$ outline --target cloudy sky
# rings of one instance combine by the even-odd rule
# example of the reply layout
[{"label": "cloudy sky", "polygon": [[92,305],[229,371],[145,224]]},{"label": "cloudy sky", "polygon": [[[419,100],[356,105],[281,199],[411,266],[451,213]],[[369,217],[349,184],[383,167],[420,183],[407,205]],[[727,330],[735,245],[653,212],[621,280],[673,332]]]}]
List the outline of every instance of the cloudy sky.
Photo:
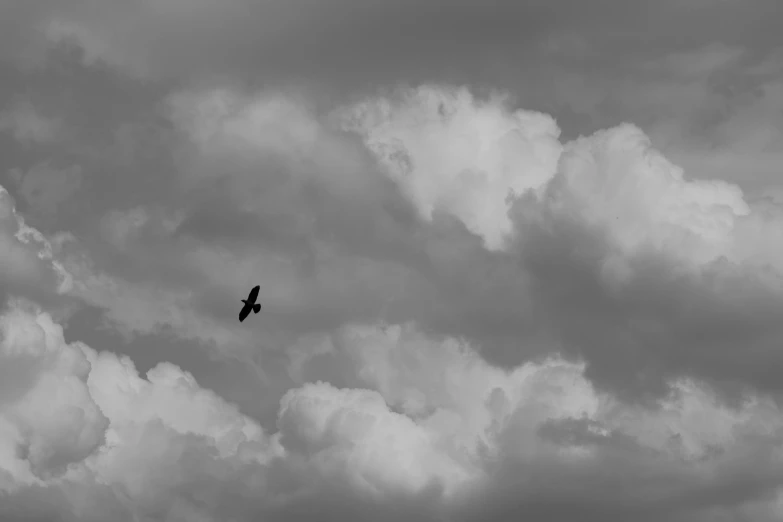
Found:
[{"label": "cloudy sky", "polygon": [[[10,0],[0,8],[0,521],[56,522],[430,521],[435,522],[771,522],[783,520],[783,42],[780,0]],[[240,300],[258,283],[263,311],[239,323]]]}]

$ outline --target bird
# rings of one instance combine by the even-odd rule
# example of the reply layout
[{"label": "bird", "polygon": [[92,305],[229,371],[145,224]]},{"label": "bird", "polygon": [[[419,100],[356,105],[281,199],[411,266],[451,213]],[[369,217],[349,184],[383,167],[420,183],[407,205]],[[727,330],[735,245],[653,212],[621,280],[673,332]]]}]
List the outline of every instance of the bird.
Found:
[{"label": "bird", "polygon": [[239,321],[243,322],[250,313],[251,310],[256,314],[260,312],[261,308],[261,304],[257,304],[256,301],[260,289],[260,285],[256,285],[250,292],[247,299],[240,300],[245,304],[239,314]]}]

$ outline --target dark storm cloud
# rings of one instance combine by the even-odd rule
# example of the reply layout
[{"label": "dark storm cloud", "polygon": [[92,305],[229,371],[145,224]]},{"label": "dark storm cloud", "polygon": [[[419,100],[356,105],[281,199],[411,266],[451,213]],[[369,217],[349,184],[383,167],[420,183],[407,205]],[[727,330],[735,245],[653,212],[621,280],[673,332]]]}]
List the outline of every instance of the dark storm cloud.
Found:
[{"label": "dark storm cloud", "polygon": [[[768,191],[783,157],[778,107],[782,98],[777,1],[658,0],[444,1],[158,1],[41,0],[0,6],[0,178],[20,207],[0,198],[0,297],[26,296],[44,305],[55,317],[11,298],[0,315],[0,367],[5,376],[0,391],[0,516],[83,520],[367,519],[425,521],[584,520],[779,521],[781,512],[780,409],[783,210]],[[241,298],[257,283],[264,312],[240,325],[235,318]],[[58,483],[38,480],[64,461],[71,467]],[[754,187],[768,199],[752,199],[719,178]],[[655,148],[688,164],[684,177]],[[20,236],[20,215],[42,231]]]},{"label": "dark storm cloud", "polygon": [[[272,340],[332,329],[351,321],[417,322],[423,330],[441,335],[464,336],[481,349],[489,361],[512,367],[555,350],[587,360],[587,374],[599,385],[628,399],[657,398],[667,393],[670,379],[695,375],[717,385],[746,386],[768,392],[780,392],[777,376],[782,364],[775,348],[780,339],[781,297],[753,268],[716,260],[697,275],[678,274],[676,263],[649,250],[629,259],[632,280],[614,287],[605,280],[606,258],[613,248],[608,231],[583,225],[579,216],[563,218],[530,198],[520,199],[512,213],[519,241],[510,251],[487,251],[480,238],[448,213],[436,214],[430,224],[419,222],[398,188],[382,181],[379,168],[363,158],[356,168],[375,181],[366,182],[364,193],[348,197],[332,186],[326,170],[299,170],[284,161],[273,176],[261,175],[248,163],[235,168],[223,162],[217,182],[209,177],[190,186],[191,194],[203,194],[166,233],[161,218],[121,216],[134,231],[123,250],[129,259],[112,266],[129,280],[153,282],[193,291],[196,309],[229,326],[235,320],[231,305],[263,272],[278,273],[297,289],[266,292],[262,337]],[[228,253],[202,258],[203,264],[186,261],[204,248]],[[245,264],[258,255],[257,270]],[[288,268],[274,268],[281,257]],[[559,199],[556,187],[548,197]],[[219,258],[237,264],[220,265]]]},{"label": "dark storm cloud", "polygon": [[[398,186],[388,181],[370,155],[356,154],[356,138],[332,131],[306,116],[279,142],[271,138],[276,121],[263,119],[285,103],[274,98],[243,98],[218,128],[237,143],[208,140],[202,153],[188,145],[181,175],[189,197],[167,226],[165,214],[129,213],[108,216],[110,241],[120,248],[100,265],[130,281],[193,292],[195,308],[228,327],[234,320],[234,297],[268,276],[292,286],[266,290],[263,328],[267,341],[336,328],[349,321],[417,322],[428,333],[467,337],[493,362],[511,367],[556,350],[587,360],[589,374],[598,385],[635,398],[665,395],[669,379],[693,374],[713,382],[778,392],[781,363],[774,347],[779,340],[780,296],[746,268],[713,262],[698,277],[675,274],[676,265],[651,251],[628,260],[636,276],[625,286],[614,288],[603,279],[605,259],[613,249],[605,231],[581,224],[578,215],[566,219],[548,214],[547,207],[523,197],[512,214],[519,243],[510,251],[488,251],[479,236],[448,212],[436,211],[431,223],[422,223]],[[212,125],[208,111],[199,113],[189,129],[198,136],[200,125]],[[311,129],[316,141],[296,129]],[[260,131],[246,125],[257,117]]]}]

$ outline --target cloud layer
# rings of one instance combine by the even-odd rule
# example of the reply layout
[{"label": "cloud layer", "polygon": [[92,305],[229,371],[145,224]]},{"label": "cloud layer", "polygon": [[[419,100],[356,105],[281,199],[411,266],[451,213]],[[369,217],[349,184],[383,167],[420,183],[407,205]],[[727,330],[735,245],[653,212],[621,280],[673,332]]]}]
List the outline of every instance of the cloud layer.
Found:
[{"label": "cloud layer", "polygon": [[[0,151],[0,519],[71,522],[401,520],[442,522],[561,521],[771,522],[783,519],[783,388],[783,202],[774,183],[783,153],[783,129],[777,116],[783,90],[783,62],[773,40],[738,30],[741,20],[762,29],[778,4],[765,0],[737,3],[599,0],[587,8],[559,0],[479,7],[473,2],[271,2],[100,2],[76,0],[0,8]],[[239,324],[239,300],[258,283],[263,312]]]},{"label": "cloud layer", "polygon": [[[269,433],[175,365],[163,362],[141,377],[129,358],[64,341],[62,328],[34,306],[18,301],[11,303],[2,316],[3,397],[2,410],[3,515],[13,517],[28,512],[59,520],[131,520],[138,515],[164,520],[201,520],[304,517],[367,516],[374,509],[383,519],[407,512],[417,520],[477,520],[488,515],[500,521],[509,510],[562,521],[576,515],[680,519],[745,516],[768,521],[779,515],[772,500],[782,478],[779,411],[772,401],[756,399],[735,410],[718,404],[705,388],[685,380],[677,385],[677,395],[654,410],[627,407],[594,389],[584,377],[582,366],[554,359],[505,371],[487,365],[471,347],[452,339],[433,341],[409,325],[386,328],[346,326],[331,346],[357,373],[365,388],[339,388],[322,381],[291,389],[281,398],[275,433]],[[723,497],[729,490],[738,492],[727,506]]]}]

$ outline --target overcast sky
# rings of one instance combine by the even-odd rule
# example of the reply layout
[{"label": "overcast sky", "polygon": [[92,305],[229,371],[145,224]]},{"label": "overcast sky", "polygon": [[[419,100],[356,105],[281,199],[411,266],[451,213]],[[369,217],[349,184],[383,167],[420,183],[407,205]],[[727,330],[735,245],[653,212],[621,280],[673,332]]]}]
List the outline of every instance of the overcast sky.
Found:
[{"label": "overcast sky", "polygon": [[[443,522],[783,522],[783,14],[777,0],[9,0],[0,8],[0,520],[54,522],[438,521]],[[252,286],[260,285],[261,312],[240,323],[236,316]]]}]

